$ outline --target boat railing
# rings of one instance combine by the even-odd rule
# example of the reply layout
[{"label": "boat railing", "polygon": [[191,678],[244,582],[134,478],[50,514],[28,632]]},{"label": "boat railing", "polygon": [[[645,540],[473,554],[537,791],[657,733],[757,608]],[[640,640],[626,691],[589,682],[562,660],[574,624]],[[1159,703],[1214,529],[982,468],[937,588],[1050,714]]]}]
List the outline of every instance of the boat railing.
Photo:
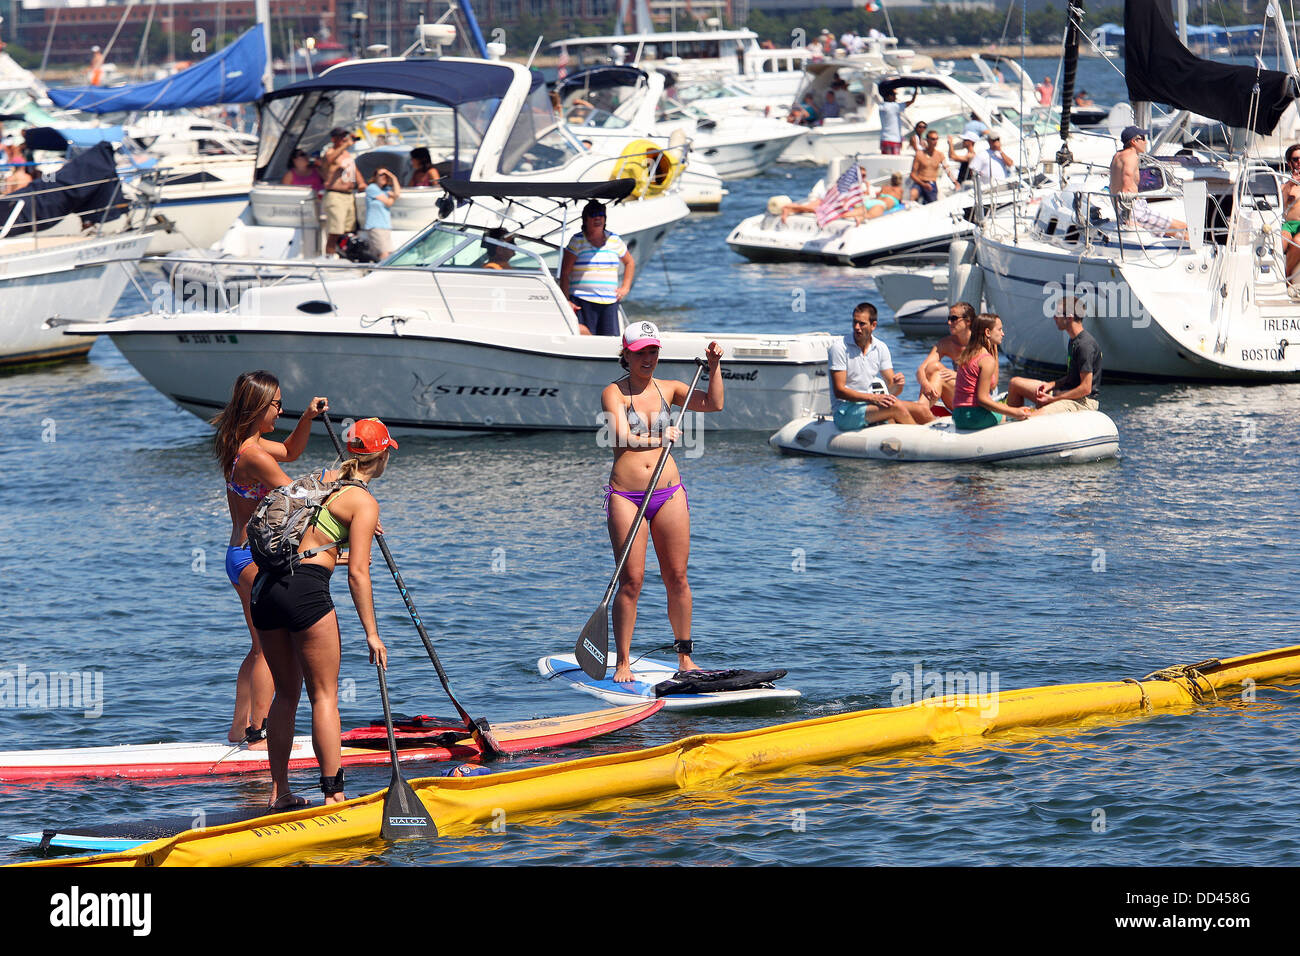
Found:
[{"label": "boat railing", "polygon": [[[33,241],[33,248],[39,248],[40,240],[51,238],[51,233],[42,230],[54,226],[69,216],[77,216],[81,220],[83,232],[93,227],[96,236],[102,235],[106,224],[119,218],[126,218],[128,229],[142,226],[153,206],[154,199],[149,190],[137,190],[128,195],[122,189],[124,183],[133,180],[156,185],[159,175],[156,170],[129,171],[117,176],[91,181],[50,185],[44,188],[29,189],[0,196],[0,202],[9,201],[13,206],[0,229],[0,240],[10,238],[13,229],[19,226],[32,231],[20,235],[25,239],[29,234]],[[29,200],[38,197],[113,183],[114,188],[103,206],[77,210],[66,210],[58,215],[36,218],[34,205]],[[109,219],[109,214],[120,209],[122,214]],[[0,164],[0,171],[14,166]]]},{"label": "boat railing", "polygon": [[[170,276],[171,308],[154,308],[160,312],[185,312],[182,303],[191,301],[197,293],[205,312],[234,313],[244,292],[253,289],[271,289],[286,285],[318,285],[330,312],[338,313],[338,305],[329,285],[332,279],[362,277],[378,271],[387,275],[416,274],[430,277],[448,315],[454,321],[454,313],[439,274],[481,274],[486,271],[482,265],[456,265],[452,260],[468,246],[479,243],[504,247],[531,260],[532,268],[512,267],[498,271],[502,276],[521,275],[539,279],[560,303],[564,299],[553,276],[542,258],[534,251],[504,240],[436,225],[427,230],[453,234],[460,240],[427,262],[416,264],[388,264],[396,255],[381,263],[354,262],[345,260],[303,261],[290,264],[281,259],[246,259],[187,257],[170,260],[149,260],[152,264],[163,263],[174,265]],[[143,272],[138,263],[123,263],[129,270],[131,283],[144,301],[158,303],[160,289]]]}]

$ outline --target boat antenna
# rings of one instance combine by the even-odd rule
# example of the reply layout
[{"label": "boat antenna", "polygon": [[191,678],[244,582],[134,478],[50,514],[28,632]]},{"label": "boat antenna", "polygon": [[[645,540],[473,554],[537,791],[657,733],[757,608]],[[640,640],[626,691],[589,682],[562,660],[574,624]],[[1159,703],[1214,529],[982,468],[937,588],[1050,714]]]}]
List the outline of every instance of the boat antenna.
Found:
[{"label": "boat antenna", "polygon": [[1078,48],[1082,19],[1084,15],[1083,0],[1069,0],[1063,54],[1063,72],[1061,90],[1061,117],[1060,128],[1061,146],[1056,156],[1058,171],[1063,189],[1065,180],[1066,168],[1074,160],[1068,144],[1070,123],[1078,61]]},{"label": "boat antenna", "polygon": [[543,40],[543,35],[539,35],[531,52],[526,64],[526,69],[531,69],[535,57]]}]

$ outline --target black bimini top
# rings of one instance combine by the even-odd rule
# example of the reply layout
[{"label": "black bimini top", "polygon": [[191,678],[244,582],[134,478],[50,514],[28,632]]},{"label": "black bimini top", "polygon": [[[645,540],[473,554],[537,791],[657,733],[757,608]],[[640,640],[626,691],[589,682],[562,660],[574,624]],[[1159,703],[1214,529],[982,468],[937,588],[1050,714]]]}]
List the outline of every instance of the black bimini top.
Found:
[{"label": "black bimini top", "polygon": [[[269,92],[263,97],[266,101],[318,91],[343,90],[411,95],[454,107],[469,102],[503,97],[510,87],[514,74],[510,67],[482,62],[410,58],[397,60],[347,62],[332,68],[316,77]],[[540,71],[532,70],[531,92],[543,82]]]},{"label": "black bimini top", "polygon": [[574,183],[552,182],[536,182],[443,180],[439,183],[447,193],[459,199],[469,199],[477,197],[488,197],[505,200],[513,197],[524,198],[543,198],[569,200],[602,200],[617,201],[626,198],[636,187],[636,180],[628,177],[609,181]]},{"label": "black bimini top", "polygon": [[586,68],[572,73],[556,83],[555,88],[562,96],[574,89],[603,89],[626,86],[634,87],[648,75],[641,69],[630,66],[612,66],[606,65]]},{"label": "black bimini top", "polygon": [[930,88],[946,90],[950,88],[942,82],[923,75],[908,75],[886,78],[877,83],[880,93],[890,90],[896,90],[902,88]]}]

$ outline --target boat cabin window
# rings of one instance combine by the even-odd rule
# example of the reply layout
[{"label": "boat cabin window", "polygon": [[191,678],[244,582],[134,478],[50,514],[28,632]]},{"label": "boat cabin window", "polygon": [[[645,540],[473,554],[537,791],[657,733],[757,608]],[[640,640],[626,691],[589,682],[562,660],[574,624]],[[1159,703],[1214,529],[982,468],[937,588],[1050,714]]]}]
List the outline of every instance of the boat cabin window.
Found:
[{"label": "boat cabin window", "polygon": [[510,133],[503,151],[499,169],[500,173],[509,174],[562,168],[579,154],[580,148],[563,133],[552,108],[548,92],[544,86],[538,86],[529,96]]}]

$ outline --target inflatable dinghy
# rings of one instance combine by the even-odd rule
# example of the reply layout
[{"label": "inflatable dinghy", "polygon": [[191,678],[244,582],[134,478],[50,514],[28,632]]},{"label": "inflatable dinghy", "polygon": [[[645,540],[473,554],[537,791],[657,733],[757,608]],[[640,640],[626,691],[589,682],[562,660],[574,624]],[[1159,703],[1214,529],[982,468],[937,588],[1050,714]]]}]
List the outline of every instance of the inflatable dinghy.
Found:
[{"label": "inflatable dinghy", "polygon": [[1020,464],[1085,463],[1118,456],[1118,434],[1114,422],[1100,410],[1035,416],[1023,421],[1010,421],[985,429],[969,431],[958,430],[950,417],[939,418],[926,425],[881,424],[854,431],[840,431],[829,417],[804,417],[789,422],[770,438],[770,445],[784,452],[912,462],[1000,462]]}]

